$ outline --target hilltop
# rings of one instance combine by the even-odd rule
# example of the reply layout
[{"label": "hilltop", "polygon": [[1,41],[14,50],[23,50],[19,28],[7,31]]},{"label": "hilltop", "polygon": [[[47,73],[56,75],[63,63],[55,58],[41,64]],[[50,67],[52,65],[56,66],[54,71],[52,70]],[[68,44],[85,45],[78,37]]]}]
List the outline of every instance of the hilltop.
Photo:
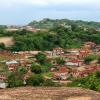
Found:
[{"label": "hilltop", "polygon": [[75,26],[73,25],[77,26],[81,27],[80,26],[82,27],[95,28],[100,28],[100,23],[98,22],[89,21],[88,23],[88,21],[76,20],[62,19],[53,19],[45,18],[45,19],[38,21],[33,21],[28,24],[29,25],[36,28],[43,29],[41,28],[47,29],[55,27],[56,25],[60,25],[71,26]]},{"label": "hilltop", "polygon": [[49,88],[43,87],[36,87],[38,88],[32,87],[22,87],[18,88],[8,89],[0,90],[0,100],[77,100],[75,99],[80,100],[100,100],[99,97],[100,97],[100,93],[94,91],[88,90],[77,88],[70,88],[58,87],[60,88],[56,87],[47,87]]}]

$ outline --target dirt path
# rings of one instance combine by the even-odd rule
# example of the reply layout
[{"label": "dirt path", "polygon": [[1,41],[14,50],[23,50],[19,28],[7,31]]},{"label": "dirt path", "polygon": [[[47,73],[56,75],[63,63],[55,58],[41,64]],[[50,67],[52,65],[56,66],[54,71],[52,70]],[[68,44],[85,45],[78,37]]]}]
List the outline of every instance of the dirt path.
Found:
[{"label": "dirt path", "polygon": [[92,100],[92,98],[90,97],[84,97],[80,96],[82,97],[77,97],[71,98],[71,97],[67,99],[70,100]]},{"label": "dirt path", "polygon": [[77,88],[59,88],[61,87],[57,88],[59,87],[54,88],[56,87],[52,88],[54,87],[50,88],[49,86],[49,88],[43,87],[33,88],[35,87],[19,87],[21,88],[6,89],[0,90],[0,100],[100,100],[100,93],[94,91],[88,90]]},{"label": "dirt path", "polygon": [[6,47],[8,47],[12,45],[13,45],[14,41],[13,42],[13,37],[0,37],[0,43],[4,43]]}]

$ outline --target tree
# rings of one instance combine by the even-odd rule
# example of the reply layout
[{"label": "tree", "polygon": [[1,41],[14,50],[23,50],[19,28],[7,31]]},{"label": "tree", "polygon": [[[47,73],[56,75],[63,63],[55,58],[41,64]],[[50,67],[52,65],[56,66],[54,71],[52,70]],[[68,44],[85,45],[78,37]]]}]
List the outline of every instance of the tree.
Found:
[{"label": "tree", "polygon": [[13,88],[11,87],[16,87],[23,86],[23,80],[17,77],[16,78],[15,72],[14,74],[13,72],[9,74],[7,79],[8,85],[8,87]]},{"label": "tree", "polygon": [[36,74],[40,74],[42,72],[41,67],[40,65],[33,64],[31,67],[31,71],[35,73]]},{"label": "tree", "polygon": [[5,47],[4,43],[0,43],[0,48],[1,50],[5,50],[6,47]]},{"label": "tree", "polygon": [[64,65],[65,63],[65,61],[64,60],[60,58],[56,58],[56,61],[58,65]]},{"label": "tree", "polygon": [[28,85],[37,86],[41,86],[44,81],[44,77],[40,75],[34,75],[30,76],[26,81],[27,86]]},{"label": "tree", "polygon": [[8,86],[9,87],[14,87],[15,85],[14,79],[15,81],[14,73],[10,73],[7,78]]},{"label": "tree", "polygon": [[23,67],[19,67],[18,69],[18,73],[22,75],[25,74],[26,74],[27,70]]},{"label": "tree", "polygon": [[55,83],[51,80],[46,80],[43,84],[43,86],[51,86],[51,87],[55,86]]},{"label": "tree", "polygon": [[89,56],[85,58],[84,59],[85,64],[88,64],[95,59],[95,56],[89,55],[91,56]]},{"label": "tree", "polygon": [[40,64],[44,64],[46,60],[46,55],[42,53],[39,53],[35,56],[37,60]]}]

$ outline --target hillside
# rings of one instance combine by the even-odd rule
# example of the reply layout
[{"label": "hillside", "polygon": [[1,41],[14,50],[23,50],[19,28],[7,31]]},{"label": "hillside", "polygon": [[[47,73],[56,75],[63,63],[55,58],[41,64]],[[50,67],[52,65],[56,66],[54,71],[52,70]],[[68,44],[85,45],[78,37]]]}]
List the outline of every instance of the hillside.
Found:
[{"label": "hillside", "polygon": [[60,88],[56,87],[58,88],[54,87],[56,88],[52,87],[48,88],[44,87],[46,88],[42,87],[38,88],[32,87],[23,87],[19,88],[15,88],[9,89],[0,90],[0,100],[100,100],[100,93],[94,91],[82,89],[76,88],[62,88],[58,87]]},{"label": "hillside", "polygon": [[[34,21],[29,24],[31,26],[36,28],[40,28],[40,31],[34,32],[26,30],[20,30],[13,32],[9,32],[4,30],[0,30],[0,37],[13,37],[14,41],[14,44],[10,47],[6,48],[8,51],[8,49],[12,51],[20,51],[37,50],[43,50],[41,51],[47,50],[51,50],[56,47],[60,47],[65,49],[68,48],[80,48],[84,43],[89,41],[93,42],[97,44],[100,44],[100,30],[99,32],[100,27],[100,23],[98,22],[94,22],[76,21],[64,19],[59,20],[45,19],[44,19],[40,21]],[[49,31],[41,31],[41,29],[46,29]],[[0,48],[3,49],[5,48]]]},{"label": "hillside", "polygon": [[100,28],[100,23],[99,22],[95,22],[91,21],[92,22],[78,20],[74,21],[76,20],[61,19],[54,19],[56,20],[52,19],[46,18],[45,19],[38,21],[33,21],[28,24],[33,27],[43,29],[41,28],[47,29],[55,27],[57,25],[66,25],[71,26],[69,25],[73,26],[73,25],[77,26],[81,27],[79,26],[83,27],[94,28]]}]

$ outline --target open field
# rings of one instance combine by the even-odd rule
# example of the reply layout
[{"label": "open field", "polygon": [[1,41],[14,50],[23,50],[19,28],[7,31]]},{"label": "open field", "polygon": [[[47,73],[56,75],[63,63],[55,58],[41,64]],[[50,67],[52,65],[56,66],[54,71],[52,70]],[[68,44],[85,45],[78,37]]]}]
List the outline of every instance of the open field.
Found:
[{"label": "open field", "polygon": [[8,47],[14,44],[13,37],[0,37],[0,43],[4,43],[6,47]]},{"label": "open field", "polygon": [[1,89],[0,92],[0,100],[100,100],[100,93],[94,91],[88,90],[77,88],[70,88],[58,87],[60,88],[56,87],[48,87],[50,88],[42,87],[36,87],[38,88],[32,87],[22,87],[18,88],[6,89]]}]

